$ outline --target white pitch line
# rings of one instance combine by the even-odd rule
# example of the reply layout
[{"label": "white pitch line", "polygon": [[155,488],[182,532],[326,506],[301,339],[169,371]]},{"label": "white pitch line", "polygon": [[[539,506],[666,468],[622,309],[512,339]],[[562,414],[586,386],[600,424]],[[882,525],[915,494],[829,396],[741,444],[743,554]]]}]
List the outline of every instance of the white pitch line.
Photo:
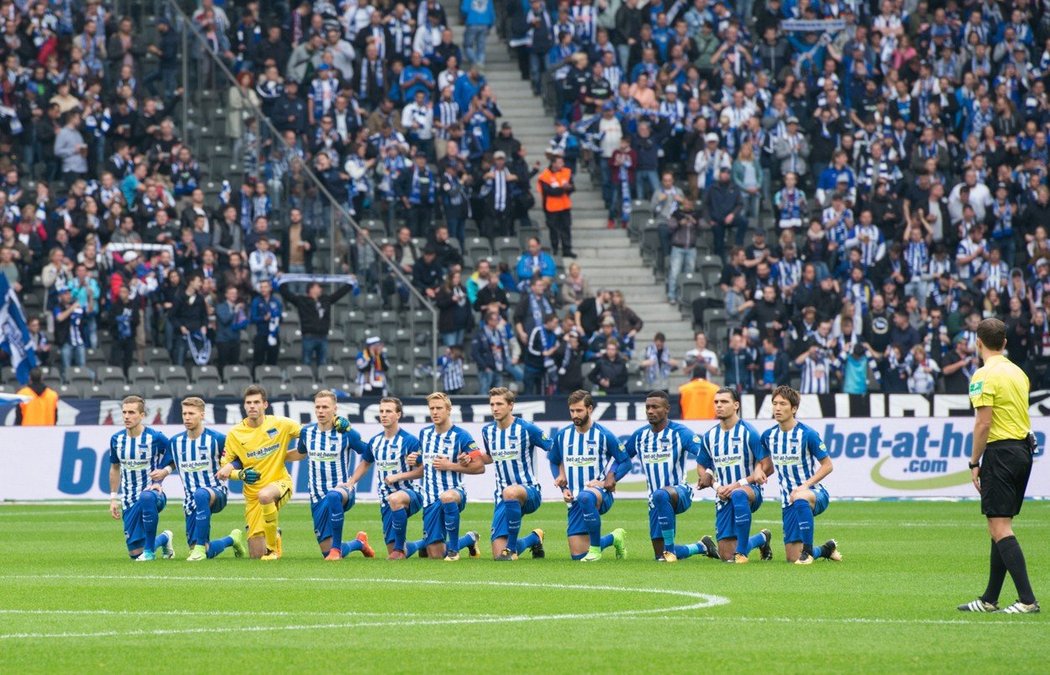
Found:
[{"label": "white pitch line", "polygon": [[[824,618],[725,616],[712,617],[708,616],[690,617],[690,620],[718,622],[763,623],[780,623],[793,624],[797,623],[818,624],[900,625],[1007,625],[1011,626],[1026,625],[1045,627],[1045,623],[1037,620],[1026,621],[1022,619],[1000,620],[930,619],[901,619],[870,617],[830,617]],[[671,617],[661,616],[632,616],[623,618],[628,620],[662,621],[671,620]]]},{"label": "white pitch line", "polygon": [[[607,591],[684,597],[699,601],[677,606],[582,614],[571,613],[542,615],[487,616],[452,619],[418,619],[406,621],[400,616],[387,621],[358,621],[334,623],[294,625],[118,630],[91,632],[32,633],[26,632],[0,634],[0,640],[27,639],[65,639],[179,635],[206,633],[272,632],[290,630],[326,629],[397,626],[466,625],[544,621],[577,620],[587,617],[621,618],[697,610],[728,604],[730,600],[721,596],[674,589],[635,588],[606,585],[582,585],[475,580],[477,581],[453,581],[390,579],[276,577],[267,580],[282,582],[360,583],[364,582],[408,585],[477,586],[530,588],[584,591]],[[0,579],[108,579],[126,581],[138,580],[156,582],[153,578],[139,577],[68,575],[42,575],[34,576],[12,575]],[[168,577],[163,581],[228,581],[227,577]]]},{"label": "white pitch line", "polygon": [[[139,617],[143,614],[140,610],[78,609],[54,610],[42,609],[0,609],[0,615],[21,615],[116,616],[134,616]],[[170,610],[158,611],[150,610],[150,616],[220,616],[233,617],[244,616],[259,617],[260,611]],[[389,616],[390,612],[328,612],[328,614],[341,617],[382,617]],[[317,612],[300,611],[265,611],[266,616],[284,616],[289,617],[309,615],[316,616]],[[399,616],[421,617],[427,615],[418,613],[399,613]]]}]

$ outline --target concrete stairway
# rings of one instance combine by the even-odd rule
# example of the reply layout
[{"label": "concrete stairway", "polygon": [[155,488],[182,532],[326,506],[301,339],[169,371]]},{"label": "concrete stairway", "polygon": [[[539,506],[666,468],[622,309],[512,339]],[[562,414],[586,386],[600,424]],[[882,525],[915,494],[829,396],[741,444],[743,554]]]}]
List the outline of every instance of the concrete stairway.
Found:
[{"label": "concrete stairway", "polygon": [[[683,319],[679,310],[667,302],[665,285],[655,279],[652,268],[643,261],[638,244],[631,241],[624,229],[607,230],[607,215],[599,188],[593,186],[587,173],[576,176],[576,191],[573,197],[573,247],[581,267],[593,290],[605,287],[622,291],[628,304],[646,323],[637,339],[636,360],[640,360],[655,333],[664,332],[673,358],[680,359],[693,345],[692,329],[689,319]],[[503,115],[500,121],[510,121],[515,136],[524,146],[529,163],[539,160],[545,166],[544,150],[553,134],[553,119],[547,114],[539,97],[533,96],[529,82],[521,80],[516,61],[512,61],[505,44],[501,42],[493,29],[487,42],[484,76],[491,86]],[[461,44],[463,26],[458,25],[458,13],[453,2],[445,3],[457,40]],[[540,226],[547,244],[543,215],[537,192],[537,206],[531,216]],[[686,380],[679,372],[672,377],[672,388]],[[564,260],[565,268],[572,260]],[[638,387],[632,382],[632,392]]]}]

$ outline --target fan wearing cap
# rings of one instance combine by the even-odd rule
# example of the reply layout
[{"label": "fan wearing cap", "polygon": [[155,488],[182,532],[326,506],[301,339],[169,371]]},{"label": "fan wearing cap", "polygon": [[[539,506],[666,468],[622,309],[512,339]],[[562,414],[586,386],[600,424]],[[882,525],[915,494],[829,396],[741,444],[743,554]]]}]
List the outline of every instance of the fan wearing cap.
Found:
[{"label": "fan wearing cap", "polygon": [[507,165],[507,154],[503,151],[496,151],[493,155],[493,164],[489,171],[484,174],[483,178],[485,182],[482,194],[487,194],[486,205],[489,215],[488,222],[483,222],[483,235],[489,238],[509,236],[514,236],[513,209],[513,198],[519,189],[518,183],[519,177],[512,173]]},{"label": "fan wearing cap", "polygon": [[566,166],[561,149],[556,148],[548,151],[550,165],[539,177],[537,181],[538,188],[541,194],[546,223],[549,230],[552,254],[558,255],[559,249],[565,258],[576,258],[576,254],[572,251],[572,204],[570,196],[575,189],[572,171]]},{"label": "fan wearing cap", "polygon": [[800,131],[799,118],[792,116],[786,120],[786,131],[774,141],[774,153],[781,162],[781,170],[784,175],[790,172],[796,173],[801,177],[807,174],[809,168],[807,160],[810,154],[810,145],[804,134]]},{"label": "fan wearing cap", "polygon": [[364,347],[356,356],[358,396],[386,396],[388,383],[387,374],[390,368],[384,346],[381,337],[372,335],[366,338]]},{"label": "fan wearing cap", "polygon": [[706,189],[717,181],[719,169],[724,168],[730,169],[732,165],[732,157],[719,147],[720,139],[718,133],[709,132],[704,136],[705,147],[697,153],[693,166],[694,172],[697,176],[697,186],[701,195]]}]

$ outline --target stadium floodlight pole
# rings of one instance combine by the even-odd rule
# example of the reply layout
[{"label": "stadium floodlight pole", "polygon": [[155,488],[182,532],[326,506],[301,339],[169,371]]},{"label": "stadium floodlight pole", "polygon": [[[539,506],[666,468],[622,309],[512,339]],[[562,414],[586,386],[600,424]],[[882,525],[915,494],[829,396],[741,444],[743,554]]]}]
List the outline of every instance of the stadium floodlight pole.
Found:
[{"label": "stadium floodlight pole", "polygon": [[[437,391],[439,375],[436,366],[438,350],[438,307],[415,287],[395,262],[385,259],[378,245],[370,236],[366,236],[365,240],[378,257],[395,275],[408,290],[431,315],[432,391]],[[199,28],[178,4],[176,0],[164,0],[183,27],[184,43],[184,54],[189,54],[185,46],[191,33],[205,55],[213,61],[230,86],[238,86],[236,78],[222,59],[210,49],[200,32]],[[339,200],[334,197],[307,162],[302,162],[304,174],[350,226],[355,236],[363,230]],[[266,115],[245,96],[244,103],[256,118],[268,128],[273,137],[283,142],[283,137]],[[186,77],[186,58],[183,62],[184,78]],[[183,109],[183,117],[187,115],[185,103]],[[348,248],[352,242],[347,242]]]}]

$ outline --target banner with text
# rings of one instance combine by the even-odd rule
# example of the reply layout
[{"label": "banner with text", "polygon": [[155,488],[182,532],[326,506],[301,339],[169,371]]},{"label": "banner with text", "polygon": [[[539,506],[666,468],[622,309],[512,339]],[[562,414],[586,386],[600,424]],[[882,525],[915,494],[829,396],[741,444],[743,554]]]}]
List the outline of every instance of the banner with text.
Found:
[{"label": "banner with text", "polygon": [[[836,418],[805,421],[822,436],[834,463],[834,472],[824,481],[833,498],[976,497],[967,466],[972,440],[972,422],[957,418]],[[93,426],[78,428],[8,428],[0,452],[0,500],[104,499],[108,498],[109,443],[114,427]],[[1045,444],[1050,434],[1050,418],[1032,418],[1039,445],[1027,493],[1029,497],[1050,498],[1050,471],[1046,471]],[[491,500],[494,490],[494,472],[490,469],[482,476],[467,476],[464,483],[472,502]],[[618,486],[617,497],[647,498],[644,474],[637,462],[633,470]],[[546,458],[537,457],[535,463],[545,499],[558,500]],[[304,461],[290,464],[297,499],[307,498],[308,475]],[[359,484],[358,497],[362,502],[377,499],[372,471]],[[639,422],[602,422],[624,440],[639,427]],[[177,475],[168,478],[163,487],[170,497],[181,497],[181,484]],[[381,431],[379,424],[354,425],[366,440]],[[539,426],[552,435],[568,422],[541,422]],[[466,423],[461,425],[480,442],[481,423]],[[771,479],[764,489],[767,498],[778,499],[776,479]],[[686,422],[699,433],[711,427],[709,422]],[[182,427],[165,425],[158,428],[169,436],[182,431]],[[713,492],[708,490],[696,494],[697,499],[713,500]],[[414,433],[424,425],[411,422],[404,427]],[[695,482],[694,462],[690,459],[690,482]],[[231,492],[240,493],[240,482],[231,482]],[[762,431],[770,425],[764,421],[756,426]],[[223,432],[229,427],[217,426]]]}]

